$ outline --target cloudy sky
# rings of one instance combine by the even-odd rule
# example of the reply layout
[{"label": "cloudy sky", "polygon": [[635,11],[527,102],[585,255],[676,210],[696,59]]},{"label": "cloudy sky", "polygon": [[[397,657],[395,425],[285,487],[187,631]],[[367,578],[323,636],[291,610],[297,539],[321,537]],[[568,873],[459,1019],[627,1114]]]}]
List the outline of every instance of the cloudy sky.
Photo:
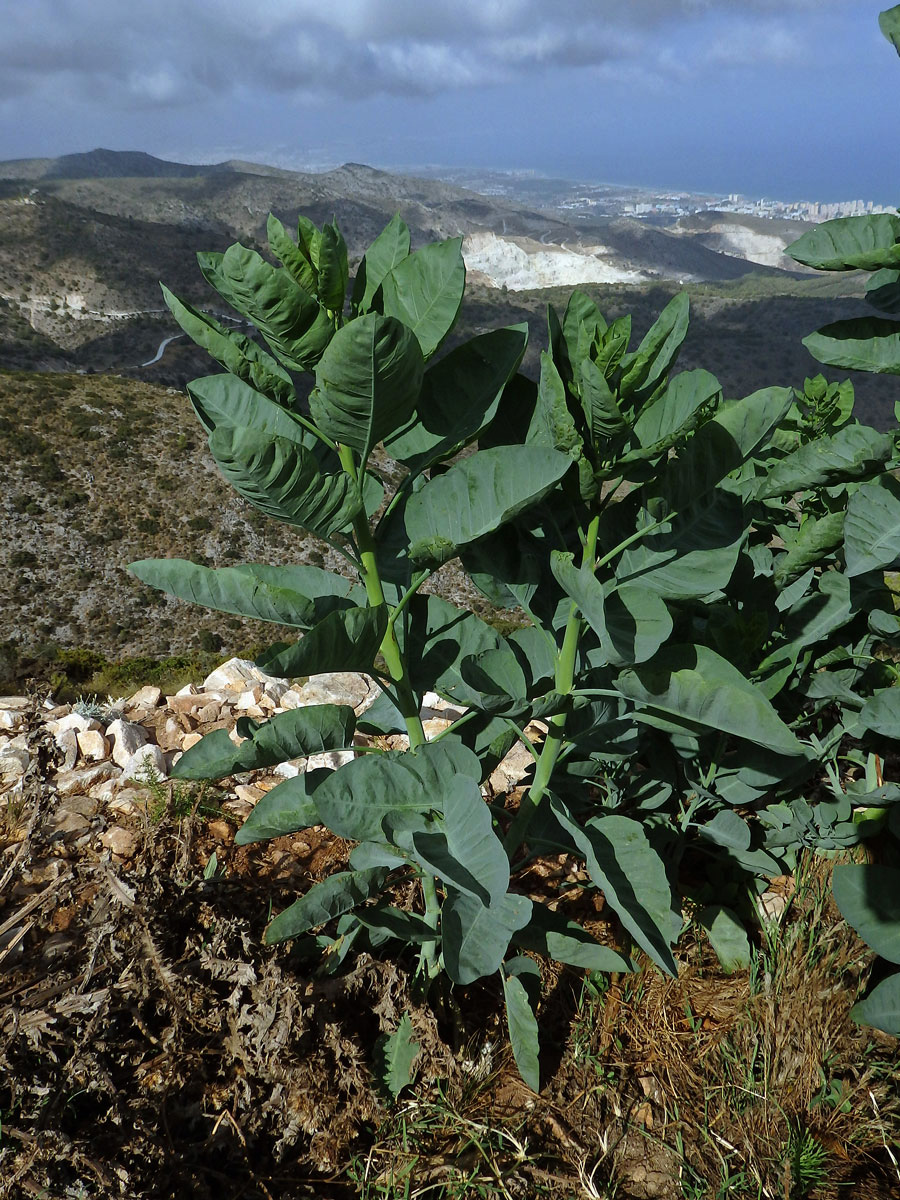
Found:
[{"label": "cloudy sky", "polygon": [[900,204],[900,60],[878,31],[877,15],[889,0],[331,0],[142,0],[0,0],[0,159],[55,155],[102,146],[197,162],[239,157],[291,166],[328,166],[352,159],[386,167],[431,164],[531,169],[573,178],[826,200],[857,198]]}]

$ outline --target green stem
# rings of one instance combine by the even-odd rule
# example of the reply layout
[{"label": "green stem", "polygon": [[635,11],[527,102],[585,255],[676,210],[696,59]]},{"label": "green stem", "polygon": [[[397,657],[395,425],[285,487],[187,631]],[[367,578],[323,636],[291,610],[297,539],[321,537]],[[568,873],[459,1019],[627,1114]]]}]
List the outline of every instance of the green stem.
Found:
[{"label": "green stem", "polygon": [[[520,801],[519,808],[508,830],[504,844],[510,860],[524,841],[529,827],[539,804],[547,792],[550,780],[565,741],[565,730],[568,714],[564,712],[553,715],[548,722],[548,731],[538,758],[533,783]],[[576,604],[572,602],[563,641],[556,667],[555,679],[556,691],[563,696],[570,696],[574,689],[577,654],[583,622]],[[588,528],[583,551],[582,569],[595,570],[596,547],[599,528],[599,515],[594,515]]]},{"label": "green stem", "polygon": [[[437,930],[440,913],[440,907],[437,895],[435,877],[423,873],[421,880],[425,908],[424,921],[429,928]],[[433,979],[439,969],[436,952],[437,940],[423,942],[420,953],[420,965],[428,981]]]},{"label": "green stem", "polygon": [[[396,691],[398,707],[404,719],[412,749],[424,744],[426,740],[419,711],[419,705],[411,685],[406,666],[397,641],[393,623],[389,621],[388,627],[381,645],[380,651],[387,667],[389,677]],[[360,512],[353,518],[354,531],[360,555],[359,569],[366,591],[370,606],[374,608],[387,605],[378,569],[375,543],[364,512]],[[342,444],[339,449],[340,461],[346,473],[353,479],[357,480],[357,467],[351,448]]]},{"label": "green stem", "polygon": [[650,525],[637,530],[621,542],[605,555],[594,563],[592,569],[595,571],[608,564],[617,556],[634,543],[654,532],[675,519],[680,514],[676,510]]}]

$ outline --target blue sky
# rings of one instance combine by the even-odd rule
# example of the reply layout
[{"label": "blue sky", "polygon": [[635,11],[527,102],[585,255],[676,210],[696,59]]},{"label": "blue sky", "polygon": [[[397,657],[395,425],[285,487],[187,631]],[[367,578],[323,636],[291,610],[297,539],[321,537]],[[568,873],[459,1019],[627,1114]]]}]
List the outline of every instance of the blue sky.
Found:
[{"label": "blue sky", "polygon": [[360,161],[390,168],[434,164],[533,169],[566,177],[801,199],[866,199],[900,205],[900,60],[878,31],[877,17],[887,0],[332,0],[146,0],[137,7],[110,0],[0,0],[0,158],[48,156],[94,148],[137,149],[188,162],[241,157],[301,168]]}]

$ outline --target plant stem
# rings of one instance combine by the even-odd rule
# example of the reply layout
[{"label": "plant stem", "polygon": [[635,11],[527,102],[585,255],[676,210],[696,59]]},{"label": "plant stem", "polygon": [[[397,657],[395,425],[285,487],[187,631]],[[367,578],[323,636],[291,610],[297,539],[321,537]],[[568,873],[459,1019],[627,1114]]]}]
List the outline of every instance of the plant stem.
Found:
[{"label": "plant stem", "polygon": [[[419,711],[419,705],[411,685],[405,663],[396,638],[393,622],[389,622],[380,650],[388,670],[388,675],[396,690],[398,706],[406,724],[411,749],[424,744],[426,740]],[[378,569],[375,545],[365,512],[359,512],[353,520],[355,536],[360,555],[359,569],[366,591],[370,606],[374,608],[387,605]],[[352,450],[346,444],[339,447],[340,461],[346,473],[355,480],[357,476],[357,469]]]},{"label": "plant stem", "polygon": [[[437,929],[440,912],[440,906],[437,895],[435,878],[428,874],[422,874],[421,881],[425,907],[424,922],[432,929]],[[428,980],[432,980],[439,970],[436,952],[436,940],[423,942],[420,954],[420,964]]]},{"label": "plant stem", "polygon": [[[567,711],[551,716],[548,722],[548,731],[538,758],[533,782],[527,793],[522,797],[518,811],[509,828],[504,844],[510,860],[526,838],[527,831],[539,804],[547,792],[551,777],[564,744]],[[556,666],[555,679],[556,690],[560,695],[569,696],[573,693],[578,646],[583,622],[576,604],[572,602],[562,645]],[[594,570],[599,523],[599,514],[592,517],[584,542],[582,569]]]}]

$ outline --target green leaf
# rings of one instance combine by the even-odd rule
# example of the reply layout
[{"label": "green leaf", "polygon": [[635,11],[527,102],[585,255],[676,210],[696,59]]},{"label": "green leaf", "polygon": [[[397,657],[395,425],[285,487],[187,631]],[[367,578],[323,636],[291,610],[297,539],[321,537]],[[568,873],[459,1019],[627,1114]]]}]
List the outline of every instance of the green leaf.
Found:
[{"label": "green leaf", "polygon": [[819,519],[809,518],[803,522],[794,541],[786,544],[786,553],[777,559],[773,580],[779,590],[792,580],[802,575],[811,567],[816,565],[842,545],[845,512],[828,513]]},{"label": "green leaf", "polygon": [[290,369],[303,371],[312,370],[333,335],[333,327],[325,311],[312,296],[299,285],[287,270],[273,267],[258,254],[236,243],[221,256],[208,254],[201,257],[201,270],[207,280],[230,304],[254,323],[277,357]]},{"label": "green leaf", "polygon": [[487,907],[473,896],[450,889],[441,914],[442,949],[445,967],[452,981],[461,985],[469,984],[480,978],[491,975],[499,969],[513,935],[529,922],[532,911],[532,900],[509,892]]},{"label": "green leaf", "polygon": [[865,701],[859,715],[859,721],[862,727],[884,737],[900,741],[900,687],[893,687],[880,691]]},{"label": "green leaf", "polygon": [[235,845],[244,845],[267,840],[302,830],[319,823],[319,818],[312,796],[313,790],[331,773],[326,769],[316,769],[286,780],[269,791],[260,799],[235,835]]},{"label": "green leaf", "polygon": [[[670,380],[666,389],[660,397],[642,409],[633,428],[644,454],[660,454],[693,430],[703,418],[709,406],[721,399],[722,389],[717,379],[706,370],[692,370],[680,373]],[[625,461],[632,457],[626,454]]]},{"label": "green leaf", "polygon": [[644,402],[652,393],[675,363],[686,336],[689,322],[689,295],[683,292],[678,294],[667,304],[634,353],[627,355],[623,361],[619,392],[620,401],[627,401],[637,406]]},{"label": "green leaf", "polygon": [[560,798],[552,797],[551,809],[560,825],[573,840],[584,858],[592,881],[603,891],[606,902],[615,910],[626,929],[657,965],[672,975],[677,974],[677,967],[670,946],[682,928],[680,914],[675,911],[672,891],[663,861],[651,845],[641,824],[629,818],[618,815],[593,817],[580,827]]},{"label": "green leaf", "polygon": [[487,905],[500,901],[506,893],[509,883],[509,863],[502,844],[494,832],[491,814],[481,794],[477,780],[469,776],[457,774],[450,777],[444,784],[441,799],[443,818],[407,833],[393,826],[388,816],[383,823],[393,842],[410,853],[426,873],[436,875],[453,888],[472,896]]},{"label": "green leaf", "polygon": [[894,1037],[900,1036],[900,971],[881,981],[864,999],[853,1006],[849,1015],[854,1021],[874,1027]]},{"label": "green leaf", "polygon": [[350,762],[336,771],[317,788],[315,798],[321,820],[336,835],[358,841],[384,840],[382,822],[387,816],[397,824],[405,814],[424,814],[442,811],[444,791],[455,775],[464,774],[477,781],[482,773],[477,757],[455,738],[446,737],[437,742],[429,743],[412,752],[389,751],[381,755],[368,755]]},{"label": "green leaf", "polygon": [[275,360],[245,334],[226,328],[213,318],[181,300],[161,284],[164,299],[175,319],[189,337],[229,371],[258,392],[263,393],[288,409],[296,403],[296,396],[290,376]]},{"label": "green leaf", "polygon": [[773,387],[758,391],[741,400],[724,402],[714,416],[703,425],[678,453],[677,459],[670,463],[664,476],[663,491],[675,508],[681,509],[701,499],[727,475],[736,470],[763,444],[785,415],[793,402],[792,389]]},{"label": "green leaf", "polygon": [[286,678],[342,672],[367,672],[371,670],[387,629],[388,613],[386,604],[373,608],[356,607],[332,612],[294,644],[262,654],[255,663],[269,674]]},{"label": "green leaf", "polygon": [[697,915],[698,923],[707,931],[711,944],[724,971],[728,973],[750,966],[751,952],[749,940],[746,930],[732,909],[721,905],[713,905],[703,908]]},{"label": "green leaf", "polygon": [[712,820],[699,827],[698,831],[701,837],[727,849],[741,853],[751,849],[751,832],[747,822],[731,810],[721,810]]},{"label": "green leaf", "polygon": [[[665,599],[701,598],[726,588],[734,572],[746,535],[744,509],[738,497],[717,489],[708,497],[684,510],[671,521],[627,549],[614,565],[618,586],[637,585]],[[652,521],[649,514],[642,514],[644,526]]]},{"label": "green leaf", "polygon": [[844,545],[847,576],[855,577],[869,571],[892,566],[900,555],[900,483],[890,475],[884,475],[874,482],[862,484],[849,499],[844,526]]},{"label": "green leaf", "polygon": [[840,368],[895,375],[900,374],[900,323],[879,317],[862,317],[831,323],[803,339],[803,344],[814,358],[823,363]]},{"label": "green leaf", "polygon": [[316,388],[310,396],[310,408],[316,424],[335,441],[352,447],[364,462],[375,445],[402,426],[411,417],[419,398],[424,370],[423,358],[415,338],[398,320],[372,313],[351,321],[340,329],[323,355],[316,370]]},{"label": "green leaf", "polygon": [[731,663],[704,646],[671,645],[664,648],[652,661],[621,673],[615,681],[616,688],[627,698],[640,705],[643,716],[670,716],[690,727],[699,726],[714,729],[767,746],[772,751],[789,755],[803,755],[803,747],[758,688],[745,678]]},{"label": "green leaf", "polygon": [[503,971],[502,976],[508,1028],[514,1058],[522,1079],[531,1090],[537,1093],[540,1089],[539,1050],[539,1037],[537,1021],[522,981],[517,976],[509,976]]},{"label": "green leaf", "polygon": [[879,25],[882,33],[894,46],[900,55],[900,4],[879,13]]},{"label": "green leaf", "polygon": [[[580,289],[575,289],[570,295],[559,334],[564,342],[567,356],[573,375],[578,375],[579,365],[588,355],[591,347],[598,335],[604,334],[608,327],[596,303]],[[560,348],[558,344],[559,338],[551,338],[551,345],[555,362]],[[553,310],[548,308],[548,316]]]},{"label": "green leaf", "polygon": [[281,521],[304,528],[326,540],[349,526],[353,518],[363,507],[361,495],[355,482],[342,472],[328,475],[320,473],[317,460],[313,453],[298,443],[279,436],[258,432],[254,429],[220,426],[209,435],[209,447],[225,479],[245,499],[267,515]]},{"label": "green leaf", "polygon": [[841,218],[820,223],[787,248],[787,253],[797,261],[820,270],[874,270],[881,267],[888,267],[900,260],[900,217],[889,213],[857,217]]},{"label": "green leaf", "polygon": [[523,324],[489,332],[462,344],[428,368],[425,374],[418,409],[411,424],[386,440],[385,446],[390,456],[416,472],[426,469],[436,462],[450,457],[479,436],[495,417],[506,385],[518,369],[527,344],[528,326]]},{"label": "green leaf", "polygon": [[628,424],[602,371],[590,358],[584,358],[580,365],[580,375],[582,404],[593,444],[597,447],[604,440],[623,432],[628,429]]},{"label": "green leaf", "polygon": [[346,243],[335,221],[322,227],[317,260],[318,280],[317,293],[319,301],[329,311],[339,313],[343,311],[349,280],[348,255]]},{"label": "green leaf", "polygon": [[634,584],[625,584],[618,588],[605,588],[591,571],[575,568],[571,555],[553,551],[551,557],[551,569],[558,583],[575,602],[585,619],[597,635],[608,663],[618,666],[645,661],[653,656],[670,635],[673,628],[672,619],[665,604],[656,592]]},{"label": "green leaf", "polygon": [[312,296],[316,295],[318,283],[317,274],[305,252],[298,247],[287,233],[283,225],[271,212],[267,222],[267,237],[271,251],[280,261],[298,285],[306,292]]},{"label": "green leaf", "polygon": [[395,317],[414,333],[419,343],[423,357],[427,359],[436,351],[457,320],[464,292],[466,272],[461,250],[462,238],[458,237],[442,242],[428,245],[397,263],[381,282],[381,310],[385,316]]},{"label": "green leaf", "polygon": [[351,298],[353,306],[361,313],[371,310],[373,300],[386,275],[410,254],[410,232],[398,212],[368,248],[358,269]]},{"label": "green leaf", "polygon": [[210,779],[271,766],[297,758],[351,746],[355,727],[355,715],[352,708],[343,705],[326,704],[307,706],[277,714],[264,723],[259,724],[245,717],[238,719],[237,732],[244,740],[237,746],[223,728],[207,734],[181,757],[170,772],[172,777],[186,779]]},{"label": "green leaf", "polygon": [[545,955],[555,961],[593,972],[632,972],[635,968],[634,963],[626,956],[608,946],[600,944],[579,925],[543,905],[535,905],[529,924],[514,935],[513,942],[521,948]]},{"label": "green leaf", "polygon": [[208,434],[219,426],[253,428],[256,432],[282,436],[303,445],[311,439],[311,435],[286,408],[270,399],[233,374],[220,374],[196,379],[187,385],[187,390],[196,414]]},{"label": "green leaf", "polygon": [[305,629],[313,625],[336,609],[348,607],[364,594],[362,589],[335,573],[311,566],[275,567],[253,564],[214,569],[176,558],[153,560],[142,560],[129,564],[128,570],[144,582],[181,599],[223,612]]},{"label": "green leaf", "polygon": [[410,543],[411,559],[437,564],[447,561],[458,553],[459,548],[493,531],[542,498],[569,469],[572,460],[558,452],[543,447],[512,445],[506,447],[479,451],[455,464],[445,473],[433,479],[409,500],[406,511],[406,527]]},{"label": "green leaf", "polygon": [[875,307],[892,314],[900,314],[900,270],[883,269],[876,272],[868,281],[866,292],[866,300]]},{"label": "green leaf", "polygon": [[843,917],[869,947],[882,957],[895,964],[900,964],[900,868],[878,864],[837,864],[833,872],[833,890],[835,901]]},{"label": "green leaf", "polygon": [[434,595],[415,597],[408,610],[409,620],[405,630],[395,624],[395,631],[408,664],[413,687],[420,691],[434,690],[449,698],[467,704],[472,689],[464,681],[460,671],[462,661],[483,651],[500,647],[501,640],[497,632],[475,615],[465,611]]},{"label": "green leaf", "polygon": [[336,873],[316,884],[303,896],[274,918],[265,931],[264,940],[267,945],[296,937],[362,904],[381,889],[388,873],[385,868],[375,867],[367,870]]},{"label": "green leaf", "polygon": [[421,1045],[413,1040],[411,1019],[408,1013],[404,1013],[395,1032],[389,1037],[381,1037],[377,1039],[375,1049],[376,1067],[380,1081],[392,1098],[396,1099],[402,1090],[412,1082],[413,1074],[413,1066]]},{"label": "green leaf", "polygon": [[893,453],[893,440],[890,435],[862,425],[847,425],[832,436],[805,443],[775,465],[756,494],[756,499],[767,499],[799,491],[865,478],[880,472]]}]

